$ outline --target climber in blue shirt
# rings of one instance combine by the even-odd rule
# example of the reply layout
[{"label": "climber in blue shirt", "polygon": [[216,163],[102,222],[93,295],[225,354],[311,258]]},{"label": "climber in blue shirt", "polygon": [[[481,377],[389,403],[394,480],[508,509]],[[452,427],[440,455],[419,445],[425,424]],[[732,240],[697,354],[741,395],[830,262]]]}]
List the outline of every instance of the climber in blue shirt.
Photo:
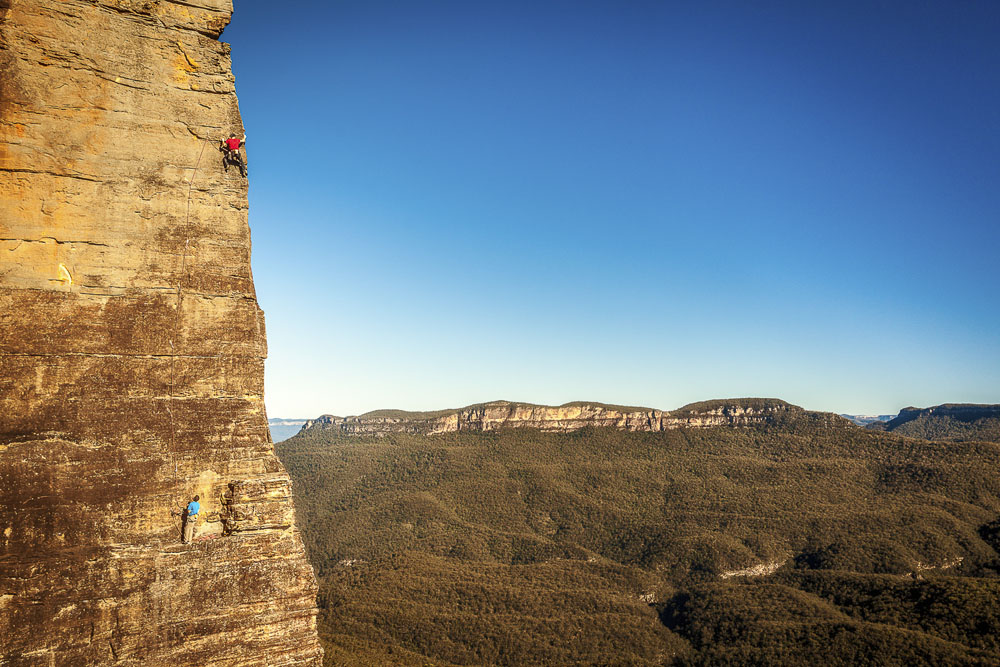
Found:
[{"label": "climber in blue shirt", "polygon": [[183,536],[182,541],[185,543],[190,543],[193,537],[195,524],[197,523],[197,516],[200,510],[199,498],[197,494],[188,505],[185,512],[184,519]]}]

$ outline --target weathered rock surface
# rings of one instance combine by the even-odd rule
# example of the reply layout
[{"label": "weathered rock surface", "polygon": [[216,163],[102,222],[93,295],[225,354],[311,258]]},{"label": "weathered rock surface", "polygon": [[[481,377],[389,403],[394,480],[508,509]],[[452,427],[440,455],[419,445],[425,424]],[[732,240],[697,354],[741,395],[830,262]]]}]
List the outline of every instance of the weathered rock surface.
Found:
[{"label": "weathered rock surface", "polygon": [[685,427],[748,426],[769,423],[792,416],[808,414],[830,422],[847,424],[847,420],[828,413],[808,413],[801,408],[776,399],[733,399],[692,404],[672,412],[648,408],[604,405],[599,403],[576,402],[557,406],[546,406],[504,401],[497,401],[437,412],[410,412],[395,410],[380,410],[357,416],[341,417],[326,415],[305,422],[303,429],[334,429],[346,434],[378,435],[396,432],[431,434],[459,431],[488,431],[504,428],[534,428],[546,431],[571,431],[590,426],[612,427],[632,431],[661,431]]},{"label": "weathered rock surface", "polygon": [[[322,659],[315,628],[315,580],[295,525],[289,478],[272,451],[263,404],[264,325],[252,282],[245,181],[236,172],[224,173],[216,142],[229,131],[242,131],[227,45],[217,40],[232,12],[231,0],[0,0],[0,665],[318,665]],[[203,518],[193,545],[181,545],[181,518],[173,512],[200,493]]]}]

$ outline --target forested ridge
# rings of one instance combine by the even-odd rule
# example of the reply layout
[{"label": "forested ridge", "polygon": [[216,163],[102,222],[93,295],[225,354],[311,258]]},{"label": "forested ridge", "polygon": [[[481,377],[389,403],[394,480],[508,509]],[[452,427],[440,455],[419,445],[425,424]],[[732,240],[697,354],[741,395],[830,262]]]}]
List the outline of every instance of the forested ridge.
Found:
[{"label": "forested ridge", "polygon": [[893,432],[900,435],[931,440],[956,441],[966,441],[983,440],[1000,442],[1000,405],[954,404],[946,404],[923,409],[910,407],[902,409],[898,415],[887,422],[873,423],[868,428]]},{"label": "forested ridge", "polygon": [[804,414],[772,424],[750,427],[684,428],[655,434],[589,427],[572,433],[546,433],[531,429],[432,435],[349,436],[328,431],[305,431],[277,447],[294,480],[298,520],[320,583],[321,631],[330,664],[816,664],[999,664],[1000,598],[1000,446],[991,442],[933,442],[869,430]]}]

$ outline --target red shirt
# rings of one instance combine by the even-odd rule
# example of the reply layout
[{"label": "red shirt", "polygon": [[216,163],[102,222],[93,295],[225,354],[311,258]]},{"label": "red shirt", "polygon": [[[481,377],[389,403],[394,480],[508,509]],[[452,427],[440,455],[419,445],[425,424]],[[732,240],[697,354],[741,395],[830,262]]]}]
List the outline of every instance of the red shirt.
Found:
[{"label": "red shirt", "polygon": [[234,151],[239,149],[240,145],[240,140],[236,138],[230,138],[225,140],[226,146],[227,144],[228,149]]}]

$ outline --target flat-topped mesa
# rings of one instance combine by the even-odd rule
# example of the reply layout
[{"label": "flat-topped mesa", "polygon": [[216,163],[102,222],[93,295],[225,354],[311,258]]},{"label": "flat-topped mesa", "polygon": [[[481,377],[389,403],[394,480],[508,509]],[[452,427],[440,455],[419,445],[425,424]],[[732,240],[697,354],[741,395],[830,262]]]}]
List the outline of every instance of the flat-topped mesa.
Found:
[{"label": "flat-topped mesa", "polygon": [[545,406],[504,401],[494,401],[457,409],[432,412],[410,412],[394,410],[380,410],[358,416],[338,417],[327,415],[306,422],[303,428],[335,429],[348,434],[375,434],[401,432],[431,434],[458,431],[488,431],[502,428],[527,427],[550,431],[571,431],[587,426],[609,426],[632,430],[659,430],[662,411],[644,408],[631,408],[593,403],[570,403],[559,406]]},{"label": "flat-topped mesa", "polygon": [[963,422],[973,422],[979,420],[993,418],[1000,418],[1000,405],[990,404],[944,404],[926,408],[906,407],[901,409],[898,415],[887,423],[890,429],[921,417],[931,417],[948,418]]},{"label": "flat-topped mesa", "polygon": [[[231,17],[231,0],[0,0],[0,664],[26,666],[115,664],[152,666],[239,665],[243,667],[321,664],[322,655],[316,632],[315,581],[296,528],[289,481],[269,439],[263,403],[264,324],[251,277],[246,181],[234,170],[224,172],[216,142],[242,127],[227,46],[216,39]],[[197,494],[202,507],[192,544],[182,544],[180,511]]]},{"label": "flat-topped mesa", "polygon": [[886,422],[869,424],[867,428],[874,430],[888,431],[896,434],[933,440],[979,440],[1000,442],[1000,405],[992,404],[943,404],[926,408],[907,407],[902,409],[896,417]]},{"label": "flat-topped mesa", "polygon": [[[815,417],[832,418],[836,415],[808,411],[779,399],[769,398],[737,398],[735,399],[717,399],[689,404],[669,413],[669,423],[671,427],[749,426],[773,423],[807,415]],[[847,420],[838,417],[829,421],[836,423]]]},{"label": "flat-topped mesa", "polygon": [[599,403],[576,402],[555,406],[549,406],[503,401],[495,401],[452,410],[429,412],[411,412],[396,410],[380,410],[357,416],[341,417],[326,415],[305,422],[303,429],[330,429],[353,435],[381,435],[398,432],[405,433],[434,434],[461,431],[489,431],[504,428],[533,428],[545,431],[572,431],[591,426],[609,427],[632,431],[661,431],[685,427],[746,426],[758,425],[807,414],[829,416],[831,422],[847,422],[841,418],[823,413],[808,413],[801,408],[776,399],[730,399],[691,404],[672,412],[649,408],[608,405]]}]

